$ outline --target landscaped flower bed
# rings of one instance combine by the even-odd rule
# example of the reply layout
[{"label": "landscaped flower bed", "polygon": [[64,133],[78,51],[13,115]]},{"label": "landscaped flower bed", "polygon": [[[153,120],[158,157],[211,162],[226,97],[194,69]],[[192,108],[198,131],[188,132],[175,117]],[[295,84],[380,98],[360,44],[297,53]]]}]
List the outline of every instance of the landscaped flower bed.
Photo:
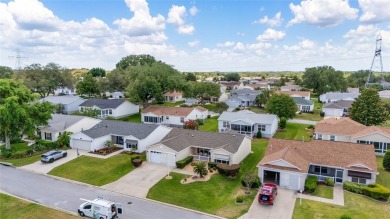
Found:
[{"label": "landscaped flower bed", "polygon": [[119,147],[107,147],[100,149],[94,152],[91,152],[95,154],[106,155],[110,154],[114,152],[123,149]]}]

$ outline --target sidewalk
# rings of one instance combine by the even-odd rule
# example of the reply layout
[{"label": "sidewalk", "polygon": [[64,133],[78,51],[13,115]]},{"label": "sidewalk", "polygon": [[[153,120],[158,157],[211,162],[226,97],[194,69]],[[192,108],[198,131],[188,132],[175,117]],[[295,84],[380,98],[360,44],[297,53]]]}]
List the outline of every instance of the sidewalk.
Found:
[{"label": "sidewalk", "polygon": [[344,192],[342,187],[340,186],[335,186],[333,190],[333,199],[329,199],[316,196],[314,196],[303,194],[297,194],[297,198],[299,199],[301,195],[302,200],[303,199],[306,199],[320,202],[337,205],[344,206]]}]

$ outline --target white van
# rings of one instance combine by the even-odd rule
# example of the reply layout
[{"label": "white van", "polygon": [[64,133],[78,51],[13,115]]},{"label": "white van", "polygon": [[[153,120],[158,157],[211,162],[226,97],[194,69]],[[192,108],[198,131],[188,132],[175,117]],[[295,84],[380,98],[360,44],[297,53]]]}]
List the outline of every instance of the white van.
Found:
[{"label": "white van", "polygon": [[79,200],[86,201],[82,204],[81,204],[78,210],[79,215],[83,217],[85,216],[90,217],[96,219],[112,219],[117,218],[117,215],[123,213],[122,205],[120,203],[116,203],[107,199],[105,199],[101,197],[97,197],[96,199],[92,200],[81,199]]}]

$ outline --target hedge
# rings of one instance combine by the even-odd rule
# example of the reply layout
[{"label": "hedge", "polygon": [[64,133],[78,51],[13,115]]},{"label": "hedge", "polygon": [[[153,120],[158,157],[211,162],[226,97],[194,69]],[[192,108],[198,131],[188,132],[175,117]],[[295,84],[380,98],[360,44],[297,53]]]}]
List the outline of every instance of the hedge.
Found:
[{"label": "hedge", "polygon": [[191,156],[188,157],[182,160],[176,162],[177,169],[178,168],[180,168],[181,169],[185,167],[185,166],[193,161],[193,157]]},{"label": "hedge", "polygon": [[213,162],[209,162],[208,164],[208,168],[209,168],[213,169],[217,167],[217,163]]},{"label": "hedge", "polygon": [[317,176],[308,176],[305,182],[305,191],[306,191],[310,193],[312,193],[316,190],[317,186],[317,182],[318,180]]},{"label": "hedge", "polygon": [[132,156],[131,158],[131,162],[133,162],[133,160],[138,159],[140,159],[140,155],[135,155],[137,156]]},{"label": "hedge", "polygon": [[383,186],[379,184],[372,184],[367,186],[355,183],[348,182],[344,182],[343,184],[343,188],[348,191],[359,194],[362,194],[377,200],[388,200],[390,196],[390,190]]},{"label": "hedge", "polygon": [[230,166],[226,164],[220,163],[218,163],[217,166],[218,172],[222,175],[223,175],[231,177],[236,177],[238,174],[240,169],[240,165],[238,164],[234,164]]},{"label": "hedge", "polygon": [[343,188],[348,191],[359,194],[363,194],[363,187],[365,187],[364,185],[350,182],[344,182],[343,184]]},{"label": "hedge", "polygon": [[331,178],[325,178],[325,184],[328,186],[334,187],[334,180]]}]

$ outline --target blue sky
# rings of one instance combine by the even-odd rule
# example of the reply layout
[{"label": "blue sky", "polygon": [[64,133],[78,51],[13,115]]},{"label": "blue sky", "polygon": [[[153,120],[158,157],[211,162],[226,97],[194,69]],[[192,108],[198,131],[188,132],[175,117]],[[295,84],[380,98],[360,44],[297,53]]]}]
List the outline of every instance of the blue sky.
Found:
[{"label": "blue sky", "polygon": [[301,71],[308,67],[323,65],[329,65],[341,70],[352,70],[369,69],[374,52],[376,35],[382,33],[382,51],[384,70],[390,71],[390,1],[386,0],[296,0],[292,1],[284,0],[228,0],[175,1],[167,0],[72,0],[68,1],[52,0],[16,0],[10,1],[0,0],[0,65],[15,67],[14,60],[7,58],[15,54],[14,49],[20,50],[22,56],[28,57],[23,64],[56,62],[69,68],[94,67],[102,67],[109,70],[113,68],[120,58],[132,54],[150,54],[174,66],[181,71]]}]

